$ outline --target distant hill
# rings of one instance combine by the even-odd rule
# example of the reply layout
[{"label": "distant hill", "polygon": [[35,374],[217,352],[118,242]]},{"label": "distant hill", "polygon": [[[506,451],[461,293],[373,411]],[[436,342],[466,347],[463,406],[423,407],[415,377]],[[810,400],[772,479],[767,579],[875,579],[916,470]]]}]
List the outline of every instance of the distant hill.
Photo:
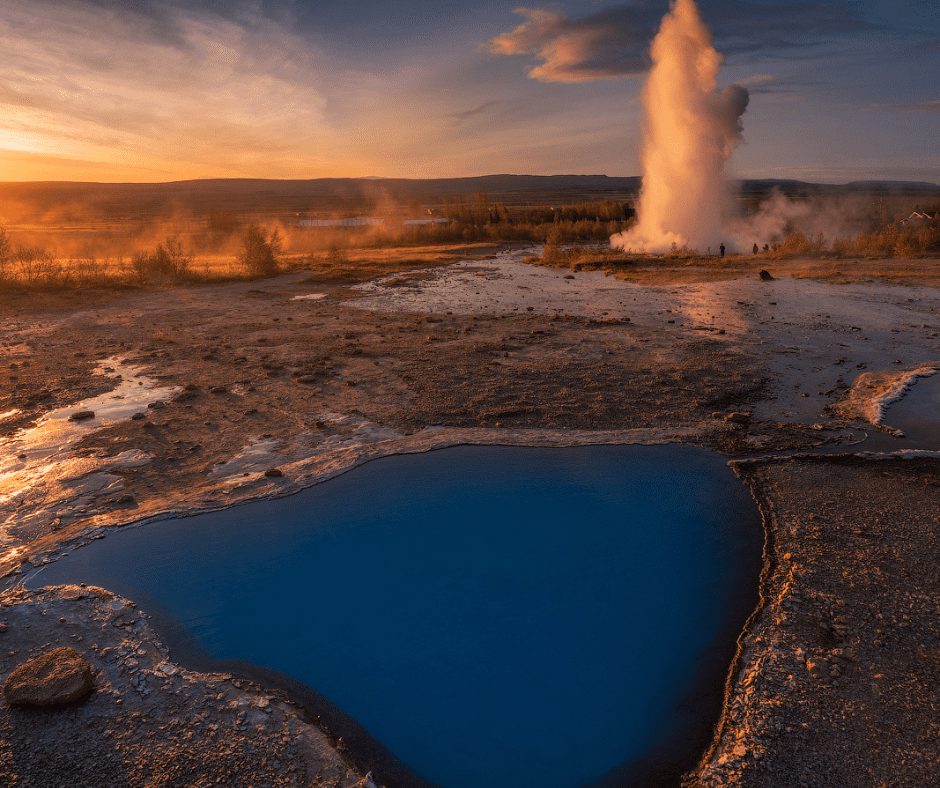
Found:
[{"label": "distant hill", "polygon": [[786,179],[749,179],[740,181],[742,193],[746,195],[763,195],[776,188],[789,196],[796,196],[808,194],[855,194],[864,193],[880,196],[921,196],[935,199],[940,198],[940,185],[926,182],[886,181],[856,181],[845,184],[822,184]]},{"label": "distant hill", "polygon": [[145,220],[169,216],[203,216],[211,210],[258,216],[297,214],[332,210],[363,211],[386,200],[406,204],[412,200],[439,203],[445,199],[465,201],[482,191],[508,205],[566,203],[601,199],[630,200],[637,194],[641,178],[614,178],[602,175],[491,175],[471,178],[428,179],[330,178],[303,180],[235,179],[208,179],[161,183],[120,183],[50,182],[0,183],[0,223],[107,221]]},{"label": "distant hill", "polygon": [[[205,217],[209,211],[224,211],[244,216],[268,217],[343,212],[350,215],[369,211],[386,201],[403,205],[415,200],[425,206],[470,200],[481,191],[509,206],[566,204],[606,199],[622,202],[635,200],[641,186],[642,178],[571,174],[546,176],[499,174],[478,177],[435,179],[327,178],[304,180],[235,179],[208,179],[161,183],[122,183],[48,182],[0,183],[0,224],[57,223],[148,221],[168,217]],[[741,181],[742,196],[756,199],[776,188],[791,196],[815,194],[865,194],[940,200],[940,186],[931,183],[880,181],[858,182],[842,185],[816,184],[793,180],[760,179]]]}]

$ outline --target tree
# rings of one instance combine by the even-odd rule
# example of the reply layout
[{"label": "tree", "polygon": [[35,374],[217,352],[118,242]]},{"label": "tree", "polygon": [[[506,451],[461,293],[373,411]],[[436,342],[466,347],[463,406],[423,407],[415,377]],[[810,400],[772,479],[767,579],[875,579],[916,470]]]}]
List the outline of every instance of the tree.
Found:
[{"label": "tree", "polygon": [[248,225],[241,234],[242,250],[238,257],[240,263],[254,276],[273,276],[279,272],[278,256],[280,255],[282,244],[279,231],[275,229],[269,233],[261,226],[253,223]]},{"label": "tree", "polygon": [[12,244],[8,235],[4,229],[0,227],[0,279],[6,278],[6,271],[13,259],[13,249]]}]

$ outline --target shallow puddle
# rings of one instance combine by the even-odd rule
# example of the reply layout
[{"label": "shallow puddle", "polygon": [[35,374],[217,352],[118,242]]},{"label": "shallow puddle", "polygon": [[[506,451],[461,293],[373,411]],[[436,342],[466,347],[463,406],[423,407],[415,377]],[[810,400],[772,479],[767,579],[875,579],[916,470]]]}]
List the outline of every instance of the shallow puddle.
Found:
[{"label": "shallow puddle", "polygon": [[940,450],[940,374],[935,374],[928,377],[921,377],[915,381],[901,399],[887,407],[884,418],[885,423],[904,433],[906,447],[922,449]]},{"label": "shallow puddle", "polygon": [[[171,396],[178,389],[161,387],[155,379],[144,375],[139,368],[121,363],[120,357],[100,361],[96,373],[115,378],[115,388],[108,392],[47,413],[33,426],[19,431],[0,442],[0,548],[7,543],[9,529],[24,522],[29,517],[45,517],[49,519],[67,512],[55,510],[58,495],[64,500],[99,490],[106,480],[97,479],[85,484],[79,481],[98,470],[102,463],[100,458],[72,457],[72,448],[86,435],[129,418],[138,411],[146,411],[148,404]],[[109,464],[139,464],[146,457],[140,452],[125,452]],[[21,501],[38,499],[46,504],[38,509],[35,505],[19,508]],[[84,412],[94,413],[93,417],[74,420],[72,416]]]},{"label": "shallow puddle", "polygon": [[[763,533],[755,504],[721,457],[695,448],[676,446],[601,446],[558,449],[467,447],[381,459],[294,496],[114,533],[38,571],[28,586],[86,582],[114,589],[178,623],[209,657],[246,659],[301,680],[333,701],[421,775],[447,788],[535,785],[560,788],[596,783],[608,775],[619,786],[649,768],[677,775],[692,766],[708,743],[721,706],[722,688],[741,626],[756,605]],[[177,660],[187,654],[165,629]]]}]

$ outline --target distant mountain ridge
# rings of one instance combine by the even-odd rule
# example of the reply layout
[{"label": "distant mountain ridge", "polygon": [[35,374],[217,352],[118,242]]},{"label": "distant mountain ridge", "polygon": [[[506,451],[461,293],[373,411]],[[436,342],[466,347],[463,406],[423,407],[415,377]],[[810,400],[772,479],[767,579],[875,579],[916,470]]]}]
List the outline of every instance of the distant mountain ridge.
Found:
[{"label": "distant mountain ridge", "polygon": [[[546,204],[567,204],[597,200],[634,201],[643,183],[641,176],[497,174],[473,177],[429,179],[373,178],[326,178],[295,180],[253,179],[204,179],[159,183],[32,182],[0,183],[0,224],[60,221],[71,224],[88,218],[105,221],[148,220],[169,216],[204,216],[208,211],[219,210],[261,217],[315,213],[339,209],[354,214],[382,201],[436,203],[444,199],[463,201],[482,191],[507,205]],[[790,196],[817,194],[864,194],[911,197],[920,200],[940,200],[940,185],[922,182],[858,181],[842,185],[820,184],[784,179],[747,179],[739,182],[743,197],[759,197],[776,188]]]},{"label": "distant mountain ridge", "polygon": [[[155,183],[109,183],[62,181],[0,182],[0,198],[40,194],[57,195],[73,192],[89,196],[95,194],[137,194],[238,193],[246,194],[269,193],[288,195],[338,196],[382,192],[416,194],[460,194],[541,191],[589,190],[637,192],[642,184],[642,176],[575,175],[571,174],[543,176],[532,175],[497,174],[471,177],[428,179],[384,178],[376,176],[357,178],[278,179],[200,179]],[[853,190],[940,191],[940,185],[927,182],[889,181],[882,180],[854,181],[844,184],[823,184],[790,179],[741,179],[740,183],[746,191],[770,189],[821,191],[845,189]]]}]

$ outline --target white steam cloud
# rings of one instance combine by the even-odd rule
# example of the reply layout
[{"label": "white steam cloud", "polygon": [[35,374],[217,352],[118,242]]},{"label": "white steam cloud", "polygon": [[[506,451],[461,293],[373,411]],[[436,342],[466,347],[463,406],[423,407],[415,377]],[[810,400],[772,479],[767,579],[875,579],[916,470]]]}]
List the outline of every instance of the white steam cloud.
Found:
[{"label": "white steam cloud", "polygon": [[643,185],[637,210],[638,222],[633,228],[610,239],[613,246],[628,250],[658,253],[670,250],[673,245],[704,251],[710,246],[714,251],[722,241],[721,219],[725,192],[724,166],[743,138],[740,119],[750,99],[746,88],[732,84],[717,92],[717,76],[724,59],[713,47],[711,33],[701,20],[694,0],[675,0],[651,46],[652,67],[643,94],[646,122],[643,157]]}]

